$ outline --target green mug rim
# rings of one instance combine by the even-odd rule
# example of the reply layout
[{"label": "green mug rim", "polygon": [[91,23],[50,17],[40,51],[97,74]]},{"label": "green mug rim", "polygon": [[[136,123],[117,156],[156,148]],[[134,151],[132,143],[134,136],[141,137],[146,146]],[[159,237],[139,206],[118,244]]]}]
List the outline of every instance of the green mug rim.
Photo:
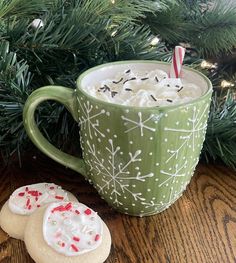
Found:
[{"label": "green mug rim", "polygon": [[90,99],[96,102],[97,103],[122,109],[144,110],[163,110],[161,109],[166,110],[173,109],[185,106],[190,105],[199,101],[201,101],[208,97],[208,95],[212,93],[212,89],[213,89],[211,81],[202,73],[194,69],[190,68],[187,66],[183,66],[183,68],[189,71],[191,71],[199,75],[206,81],[208,88],[207,92],[201,96],[191,101],[173,105],[158,106],[148,107],[135,106],[123,105],[104,101],[96,98],[90,95],[84,91],[81,87],[81,83],[84,77],[88,74],[98,69],[113,65],[126,64],[134,64],[138,63],[151,64],[158,64],[171,65],[171,63],[167,62],[151,60],[123,60],[125,61],[121,61],[111,62],[99,65],[91,68],[82,73],[77,79],[76,82],[77,86],[76,90],[78,89],[81,93]]}]

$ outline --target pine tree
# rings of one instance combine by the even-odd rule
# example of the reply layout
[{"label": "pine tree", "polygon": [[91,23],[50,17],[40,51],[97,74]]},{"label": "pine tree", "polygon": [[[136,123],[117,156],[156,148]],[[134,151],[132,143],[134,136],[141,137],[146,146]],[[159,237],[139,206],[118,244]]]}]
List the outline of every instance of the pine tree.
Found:
[{"label": "pine tree", "polygon": [[[149,59],[170,61],[173,47],[177,44],[181,43],[187,47],[187,56],[184,62],[193,67],[198,67],[204,58],[208,60],[218,59],[223,54],[232,50],[236,42],[236,8],[219,1],[215,5],[212,1],[194,0],[102,0],[3,0],[0,4],[0,110],[0,141],[1,153],[6,158],[17,152],[19,156],[30,145],[22,123],[22,110],[29,93],[43,85],[54,84],[75,87],[75,80],[81,72],[93,66],[111,61],[134,59]],[[208,158],[219,158],[232,167],[236,164],[235,158],[236,150],[232,146],[235,141],[235,101],[233,97],[233,88],[230,88],[226,101],[222,92],[218,92],[222,79],[229,78],[223,70],[226,65],[218,65],[217,71],[210,69],[206,71],[216,87],[203,155]],[[73,140],[73,135],[78,133],[78,127],[63,106],[52,102],[41,104],[36,114],[36,120],[40,128],[46,137],[60,148],[67,148]],[[229,129],[222,137],[222,132],[225,128]],[[35,23],[35,19],[40,19],[41,23]],[[158,38],[155,45],[152,40]]]}]

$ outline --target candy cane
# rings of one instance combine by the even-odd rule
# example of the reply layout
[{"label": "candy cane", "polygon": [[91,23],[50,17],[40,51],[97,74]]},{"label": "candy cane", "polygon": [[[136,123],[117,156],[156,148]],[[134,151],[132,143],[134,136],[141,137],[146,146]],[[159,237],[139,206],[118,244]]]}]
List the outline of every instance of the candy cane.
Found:
[{"label": "candy cane", "polygon": [[169,75],[170,78],[179,78],[180,76],[181,71],[185,53],[185,48],[184,48],[180,46],[176,46],[174,50],[173,59],[172,57],[172,62]]}]

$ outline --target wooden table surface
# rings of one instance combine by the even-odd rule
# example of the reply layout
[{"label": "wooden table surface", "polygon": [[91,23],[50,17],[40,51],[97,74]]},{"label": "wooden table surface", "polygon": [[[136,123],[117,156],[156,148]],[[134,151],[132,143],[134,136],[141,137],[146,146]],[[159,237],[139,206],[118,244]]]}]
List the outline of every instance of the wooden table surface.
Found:
[{"label": "wooden table surface", "polygon": [[[98,212],[110,229],[112,237],[112,246],[110,255],[106,263],[197,263],[236,263],[236,173],[226,167],[214,165],[198,165],[190,184],[182,197],[168,209],[160,214],[153,216],[141,218],[128,216],[116,212],[100,199],[95,190],[78,174],[55,163],[40,154],[36,156],[30,155],[23,163],[21,170],[16,162],[7,167],[0,166],[0,205],[3,205],[13,191],[20,186],[40,182],[53,182],[62,186],[76,195],[80,201]],[[27,253],[23,242],[8,237],[4,232],[0,229],[0,263],[34,263]]]}]

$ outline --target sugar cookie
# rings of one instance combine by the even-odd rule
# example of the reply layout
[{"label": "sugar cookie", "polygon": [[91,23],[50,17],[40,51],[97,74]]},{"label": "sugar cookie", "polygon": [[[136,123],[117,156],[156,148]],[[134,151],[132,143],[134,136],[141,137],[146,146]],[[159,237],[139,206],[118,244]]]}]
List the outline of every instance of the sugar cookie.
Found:
[{"label": "sugar cookie", "polygon": [[24,236],[24,232],[25,226],[30,215],[39,208],[44,205],[53,202],[60,202],[61,200],[68,201],[78,201],[71,193],[64,190],[59,186],[52,183],[40,183],[38,184],[29,185],[18,188],[14,191],[7,202],[3,206],[0,212],[0,225],[2,229],[12,237],[23,240]]},{"label": "sugar cookie", "polygon": [[62,202],[60,203],[54,203],[50,204],[46,207],[40,208],[34,213],[30,217],[26,226],[24,239],[28,252],[36,263],[91,263],[101,263],[105,261],[109,254],[111,245],[111,238],[110,233],[106,225],[98,215],[93,210],[82,204],[77,202]]}]

